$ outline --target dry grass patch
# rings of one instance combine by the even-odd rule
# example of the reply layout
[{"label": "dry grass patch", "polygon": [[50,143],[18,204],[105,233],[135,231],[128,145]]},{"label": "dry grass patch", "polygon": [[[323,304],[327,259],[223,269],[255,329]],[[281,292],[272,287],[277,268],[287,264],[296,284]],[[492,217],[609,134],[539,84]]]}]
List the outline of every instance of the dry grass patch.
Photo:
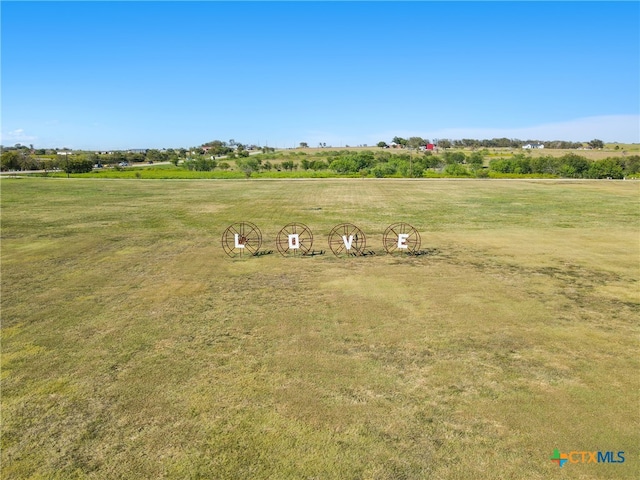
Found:
[{"label": "dry grass patch", "polygon": [[[640,472],[634,454],[638,438],[638,257],[638,183],[628,182],[424,181],[401,180],[257,181],[2,180],[2,478],[373,478],[377,479],[554,478],[636,478]],[[363,258],[284,258],[276,254],[258,258],[229,259],[220,247],[220,235],[230,223],[251,220],[262,229],[266,249],[275,249],[276,234],[287,222],[303,222],[313,230],[316,249],[326,249],[326,235],[336,223],[353,222],[367,233],[369,248],[382,253],[382,232],[391,222],[406,221],[418,228],[431,255],[413,258],[379,255]],[[617,465],[568,465],[561,470],[549,460],[553,450],[625,450],[627,462]]]}]

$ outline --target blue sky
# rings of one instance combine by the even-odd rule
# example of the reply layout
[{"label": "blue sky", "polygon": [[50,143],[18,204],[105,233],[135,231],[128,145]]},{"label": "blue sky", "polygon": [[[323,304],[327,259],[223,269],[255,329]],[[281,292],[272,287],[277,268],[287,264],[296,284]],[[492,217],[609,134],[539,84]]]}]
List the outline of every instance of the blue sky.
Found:
[{"label": "blue sky", "polygon": [[92,149],[171,148],[195,146],[216,139],[281,147],[297,146],[300,142],[338,146],[389,142],[394,136],[434,138],[509,138],[553,140],[640,142],[640,2],[129,2],[1,2],[2,144]]}]

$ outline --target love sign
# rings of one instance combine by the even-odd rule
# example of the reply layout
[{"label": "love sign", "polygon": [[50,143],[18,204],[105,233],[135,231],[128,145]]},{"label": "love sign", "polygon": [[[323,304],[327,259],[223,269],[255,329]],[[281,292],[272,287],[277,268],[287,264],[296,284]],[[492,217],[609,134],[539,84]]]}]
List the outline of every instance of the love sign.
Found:
[{"label": "love sign", "polygon": [[[222,246],[225,252],[231,257],[247,255],[256,256],[267,254],[272,251],[260,251],[262,244],[262,233],[256,225],[250,222],[239,222],[231,225],[225,230],[222,236]],[[289,223],[279,231],[275,242],[278,252],[284,256],[311,256],[324,254],[324,250],[318,251],[312,250],[314,238],[311,229],[302,223]],[[358,226],[348,223],[343,223],[333,227],[328,236],[328,247],[335,256],[366,256],[376,253],[366,249],[366,235]],[[421,240],[418,231],[412,226],[406,223],[401,222],[390,225],[385,231],[382,239],[384,248],[387,254],[402,253],[417,255],[420,251]]]}]

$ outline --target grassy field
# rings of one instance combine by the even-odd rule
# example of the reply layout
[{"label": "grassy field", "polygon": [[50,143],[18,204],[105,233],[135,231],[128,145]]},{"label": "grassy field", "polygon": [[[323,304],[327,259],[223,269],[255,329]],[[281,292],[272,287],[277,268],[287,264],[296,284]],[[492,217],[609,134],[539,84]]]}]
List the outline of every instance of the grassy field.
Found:
[{"label": "grassy field", "polygon": [[[629,181],[388,180],[362,179],[290,180],[117,180],[36,178],[2,180],[2,467],[2,479],[476,479],[634,479],[640,476],[638,448],[640,427],[638,333],[640,266],[640,183]],[[253,221],[262,231],[265,249],[275,250],[276,233],[288,222],[304,222],[314,233],[314,248],[327,250],[327,235],[337,223],[353,222],[367,234],[367,248],[381,254],[357,259],[336,257],[286,258],[277,254],[232,259],[226,256],[220,244],[224,228],[237,221]],[[382,234],[389,224],[404,221],[419,229],[427,256],[413,257],[383,255]],[[576,463],[560,468],[549,459],[554,451],[625,451],[624,464]]]}]

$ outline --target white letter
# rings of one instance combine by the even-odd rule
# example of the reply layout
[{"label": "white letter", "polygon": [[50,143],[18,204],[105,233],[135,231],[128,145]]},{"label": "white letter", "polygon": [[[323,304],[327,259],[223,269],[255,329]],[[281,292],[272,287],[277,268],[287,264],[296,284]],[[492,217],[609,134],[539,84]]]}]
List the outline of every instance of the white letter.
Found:
[{"label": "white letter", "polygon": [[343,235],[342,238],[345,245],[347,251],[349,251],[351,248],[352,243],[353,239],[353,235],[350,235],[347,241],[347,237]]},{"label": "white letter", "polygon": [[288,240],[289,248],[292,249],[298,249],[300,248],[299,241],[299,234],[289,234],[288,236]]},{"label": "white letter", "polygon": [[411,235],[407,234],[398,234],[398,248],[403,249],[408,249],[408,246],[406,242],[407,238]]},{"label": "white letter", "polygon": [[235,233],[237,234],[234,234],[235,246],[237,248],[243,248],[244,250],[245,246],[244,243],[240,244],[239,241],[239,234]]}]

